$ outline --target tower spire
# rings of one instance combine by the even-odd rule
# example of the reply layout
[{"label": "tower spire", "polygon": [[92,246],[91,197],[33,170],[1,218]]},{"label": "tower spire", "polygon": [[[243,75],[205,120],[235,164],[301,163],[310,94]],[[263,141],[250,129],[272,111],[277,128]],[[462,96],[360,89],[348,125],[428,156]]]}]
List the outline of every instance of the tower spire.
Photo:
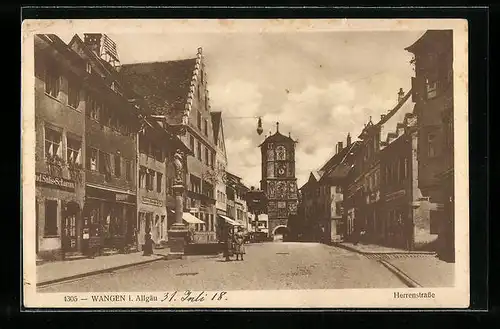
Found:
[{"label": "tower spire", "polygon": [[277,133],[279,133],[279,122],[276,122],[276,125]]}]

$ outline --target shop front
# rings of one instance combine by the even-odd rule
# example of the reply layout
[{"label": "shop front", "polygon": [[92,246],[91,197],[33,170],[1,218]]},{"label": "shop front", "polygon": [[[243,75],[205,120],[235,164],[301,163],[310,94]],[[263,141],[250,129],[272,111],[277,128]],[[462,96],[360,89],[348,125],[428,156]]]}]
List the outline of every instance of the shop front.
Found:
[{"label": "shop front", "polygon": [[35,245],[37,257],[41,259],[61,259],[68,255],[81,251],[82,247],[81,234],[81,210],[83,202],[83,188],[73,180],[63,178],[43,173],[36,173],[36,200],[35,204],[36,226],[36,243]]},{"label": "shop front", "polygon": [[87,184],[86,193],[86,203],[85,201],[83,228],[84,250],[93,254],[100,253],[105,249],[113,249],[123,251],[127,248],[135,244],[135,235],[136,199],[135,194],[117,189],[110,189],[102,187],[94,187]]},{"label": "shop front", "polygon": [[167,241],[168,226],[167,209],[164,201],[154,198],[145,196],[141,196],[138,201],[138,244],[139,250],[142,250],[142,246],[145,241],[145,236],[146,232],[149,232],[154,243],[157,247],[164,245]]},{"label": "shop front", "polygon": [[384,241],[387,246],[404,249],[412,249],[413,239],[412,231],[413,223],[412,211],[406,190],[403,189],[387,194],[385,198],[385,214],[386,220],[385,224]]}]

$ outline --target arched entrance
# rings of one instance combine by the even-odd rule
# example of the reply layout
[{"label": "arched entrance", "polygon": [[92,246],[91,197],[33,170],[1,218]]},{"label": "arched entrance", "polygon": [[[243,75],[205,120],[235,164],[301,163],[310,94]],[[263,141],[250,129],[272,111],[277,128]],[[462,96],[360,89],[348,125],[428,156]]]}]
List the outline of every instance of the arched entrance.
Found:
[{"label": "arched entrance", "polygon": [[283,225],[278,225],[273,229],[272,234],[274,241],[282,241],[286,240],[286,238],[290,233],[290,231],[288,227]]}]

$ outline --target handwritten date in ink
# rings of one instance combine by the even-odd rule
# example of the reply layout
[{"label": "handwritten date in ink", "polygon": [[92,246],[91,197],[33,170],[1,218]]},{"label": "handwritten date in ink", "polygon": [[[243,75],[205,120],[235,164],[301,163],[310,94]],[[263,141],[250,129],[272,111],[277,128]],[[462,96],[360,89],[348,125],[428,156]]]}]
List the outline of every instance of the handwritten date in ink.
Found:
[{"label": "handwritten date in ink", "polygon": [[207,300],[216,301],[222,301],[227,300],[227,291],[222,291],[208,294],[204,291],[199,292],[195,292],[188,290],[181,293],[177,291],[164,293],[163,297],[161,301],[164,302],[174,302],[179,301],[187,303],[199,303],[203,302]]}]

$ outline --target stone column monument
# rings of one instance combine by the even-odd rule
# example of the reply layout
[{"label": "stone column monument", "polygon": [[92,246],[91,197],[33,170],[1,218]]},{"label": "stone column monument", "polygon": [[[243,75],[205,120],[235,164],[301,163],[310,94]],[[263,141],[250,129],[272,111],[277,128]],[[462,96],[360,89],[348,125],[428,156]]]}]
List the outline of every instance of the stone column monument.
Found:
[{"label": "stone column monument", "polygon": [[175,199],[175,223],[170,228],[168,232],[168,242],[170,249],[169,258],[174,258],[178,259],[183,257],[185,248],[185,238],[187,234],[187,227],[183,222],[183,203],[184,181],[184,156],[180,150],[177,150],[174,156],[175,178],[173,188]]}]

